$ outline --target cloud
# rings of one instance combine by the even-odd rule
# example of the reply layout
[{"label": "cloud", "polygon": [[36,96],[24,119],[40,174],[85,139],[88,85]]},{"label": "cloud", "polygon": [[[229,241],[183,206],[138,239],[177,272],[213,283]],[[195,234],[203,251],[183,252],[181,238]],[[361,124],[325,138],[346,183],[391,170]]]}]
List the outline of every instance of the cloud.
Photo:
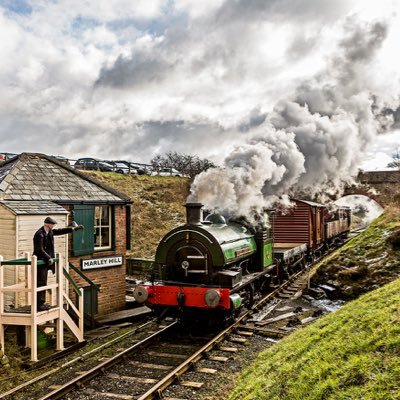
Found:
[{"label": "cloud", "polygon": [[[339,41],[339,46],[325,70],[320,72],[313,78],[307,80],[298,87],[293,98],[289,97],[278,102],[262,124],[257,127],[257,133],[227,156],[221,169],[210,170],[197,176],[192,186],[190,200],[203,202],[208,208],[215,208],[224,213],[251,216],[253,212],[274,206],[277,201],[287,201],[286,195],[316,200],[326,201],[327,196],[339,194],[346,182],[351,182],[368,144],[376,138],[382,125],[381,119],[375,118],[382,113],[376,100],[368,88],[367,62],[371,62],[377,57],[387,35],[387,24],[383,22],[357,23],[347,20],[344,25],[344,39]],[[213,191],[213,187],[218,187],[218,192]],[[224,198],[229,194],[228,203]]]},{"label": "cloud", "polygon": [[[395,59],[388,50],[380,66],[377,55],[388,42],[395,46],[397,19],[391,16],[392,9],[387,9],[387,18],[377,23],[374,17],[366,17],[367,25],[357,16],[365,9],[382,10],[375,2],[347,1],[199,1],[190,0],[160,1],[101,0],[97,2],[28,0],[19,2],[0,1],[0,34],[4,38],[0,52],[2,63],[0,67],[0,131],[4,150],[58,153],[71,157],[90,156],[124,158],[147,162],[159,151],[177,150],[211,158],[219,164],[237,146],[245,148],[271,121],[283,118],[287,125],[290,112],[295,121],[280,131],[308,132],[314,146],[326,121],[314,114],[337,119],[330,121],[330,130],[344,125],[345,111],[360,121],[377,120],[388,129],[397,108]],[[369,115],[370,97],[359,94],[362,84],[376,95],[376,113],[386,108],[393,113]],[[374,136],[368,122],[365,137],[370,141]],[[308,145],[307,140],[298,139],[295,146]],[[310,122],[306,127],[296,120],[300,117]],[[352,167],[344,151],[339,155]],[[266,154],[258,144],[256,154]],[[364,149],[365,140],[356,143]],[[253,153],[247,148],[247,158]],[[363,115],[363,104],[368,111]],[[338,106],[344,109],[338,114]]]}]

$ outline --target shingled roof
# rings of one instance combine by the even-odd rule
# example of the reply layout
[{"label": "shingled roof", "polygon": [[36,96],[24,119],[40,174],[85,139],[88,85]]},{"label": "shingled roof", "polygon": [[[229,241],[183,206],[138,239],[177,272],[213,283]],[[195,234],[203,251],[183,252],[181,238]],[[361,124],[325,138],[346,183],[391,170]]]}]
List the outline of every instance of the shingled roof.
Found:
[{"label": "shingled roof", "polygon": [[80,202],[130,203],[129,197],[99,182],[95,179],[53,158],[43,154],[31,153],[23,153],[18,156],[7,161],[0,165],[0,200],[44,200],[53,201],[60,204],[68,204]]},{"label": "shingled roof", "polygon": [[0,205],[1,204],[5,206],[12,211],[15,215],[39,215],[62,214],[68,214],[68,211],[63,207],[51,201],[28,201],[8,200],[0,201]]}]

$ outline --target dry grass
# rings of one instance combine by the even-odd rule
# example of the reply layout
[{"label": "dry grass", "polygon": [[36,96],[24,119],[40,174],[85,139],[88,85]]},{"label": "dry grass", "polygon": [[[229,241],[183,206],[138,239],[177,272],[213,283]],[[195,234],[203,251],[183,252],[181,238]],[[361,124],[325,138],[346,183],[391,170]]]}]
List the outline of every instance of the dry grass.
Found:
[{"label": "dry grass", "polygon": [[185,218],[185,211],[184,204],[189,193],[190,183],[188,178],[139,175],[125,175],[114,173],[92,172],[87,172],[91,176],[103,183],[129,196],[132,200],[131,237],[131,249],[127,254],[132,257],[153,259],[157,245],[161,239],[168,231],[184,222]]}]

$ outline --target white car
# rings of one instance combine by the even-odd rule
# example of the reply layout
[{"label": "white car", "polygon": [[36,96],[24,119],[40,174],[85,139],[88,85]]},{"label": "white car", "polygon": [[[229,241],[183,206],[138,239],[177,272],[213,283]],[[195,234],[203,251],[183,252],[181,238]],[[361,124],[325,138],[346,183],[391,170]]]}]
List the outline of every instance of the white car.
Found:
[{"label": "white car", "polygon": [[154,171],[153,170],[152,175],[165,176],[175,176],[182,177],[182,174],[177,170],[173,168],[162,168],[158,171]]},{"label": "white car", "polygon": [[131,173],[132,174],[136,173],[125,164],[121,162],[113,162],[114,171],[118,173],[127,174]]}]

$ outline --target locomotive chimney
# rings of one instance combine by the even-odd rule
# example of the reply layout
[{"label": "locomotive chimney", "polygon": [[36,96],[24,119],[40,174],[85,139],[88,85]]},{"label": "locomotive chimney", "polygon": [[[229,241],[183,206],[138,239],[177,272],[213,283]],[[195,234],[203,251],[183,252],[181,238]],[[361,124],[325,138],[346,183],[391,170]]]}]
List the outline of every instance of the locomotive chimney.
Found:
[{"label": "locomotive chimney", "polygon": [[203,220],[203,209],[202,211],[203,204],[199,203],[186,203],[185,206],[186,208],[187,224],[192,225],[201,225],[201,221]]}]

